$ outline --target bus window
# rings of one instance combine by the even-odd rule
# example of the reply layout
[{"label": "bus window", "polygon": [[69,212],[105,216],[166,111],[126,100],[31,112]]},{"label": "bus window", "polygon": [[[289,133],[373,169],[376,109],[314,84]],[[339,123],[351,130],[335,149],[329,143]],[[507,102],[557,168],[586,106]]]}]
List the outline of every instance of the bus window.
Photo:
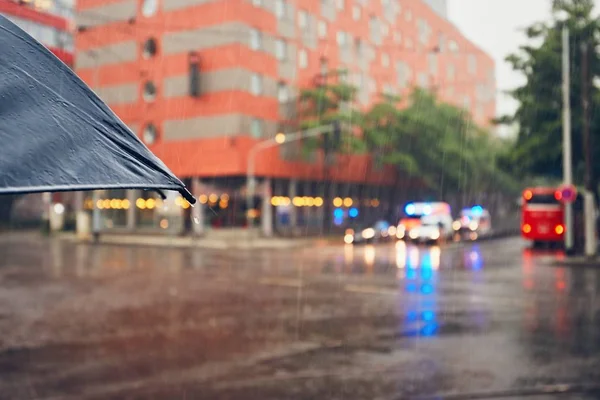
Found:
[{"label": "bus window", "polygon": [[529,204],[557,204],[560,202],[556,198],[554,194],[550,194],[533,194],[531,198],[532,199],[527,200],[528,205]]}]

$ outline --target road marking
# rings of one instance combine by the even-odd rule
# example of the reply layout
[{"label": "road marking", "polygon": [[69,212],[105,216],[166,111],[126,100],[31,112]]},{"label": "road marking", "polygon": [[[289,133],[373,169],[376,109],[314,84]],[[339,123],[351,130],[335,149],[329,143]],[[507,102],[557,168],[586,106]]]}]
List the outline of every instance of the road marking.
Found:
[{"label": "road marking", "polygon": [[358,293],[375,294],[391,296],[395,296],[398,292],[395,290],[383,288],[375,286],[350,285],[346,285],[344,288],[345,291]]},{"label": "road marking", "polygon": [[298,288],[303,286],[303,282],[298,279],[284,278],[278,278],[275,277],[271,278],[263,278],[259,280],[259,283],[265,285],[273,285],[278,286],[293,287]]}]

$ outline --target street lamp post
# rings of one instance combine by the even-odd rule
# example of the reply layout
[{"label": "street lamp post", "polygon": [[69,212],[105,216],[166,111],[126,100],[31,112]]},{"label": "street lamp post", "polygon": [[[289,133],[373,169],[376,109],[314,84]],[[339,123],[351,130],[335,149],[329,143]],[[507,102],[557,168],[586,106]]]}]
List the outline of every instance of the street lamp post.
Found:
[{"label": "street lamp post", "polygon": [[302,130],[288,134],[278,133],[274,138],[265,140],[258,143],[250,149],[247,162],[247,176],[246,203],[247,213],[246,215],[247,225],[249,229],[253,227],[253,216],[249,213],[253,206],[256,185],[255,172],[255,167],[256,157],[259,152],[265,149],[296,141],[306,138],[319,136],[325,133],[332,132],[334,128],[334,124],[329,124],[306,130]]},{"label": "street lamp post", "polygon": [[[571,134],[570,86],[569,32],[566,22],[562,29],[562,81],[563,85],[562,89],[563,99],[563,183],[566,185],[572,185],[572,165]],[[572,254],[574,242],[573,227],[573,208],[571,203],[565,203],[564,221],[565,227],[565,249],[567,254]]]},{"label": "street lamp post", "polygon": [[592,147],[590,131],[590,96],[589,91],[590,87],[589,66],[589,57],[590,47],[589,43],[582,44],[582,94],[583,116],[583,127],[582,131],[583,135],[583,149],[585,165],[585,175],[584,208],[585,256],[592,256],[596,254],[597,243],[596,232],[596,218],[594,188],[592,176],[592,162],[591,151]]}]

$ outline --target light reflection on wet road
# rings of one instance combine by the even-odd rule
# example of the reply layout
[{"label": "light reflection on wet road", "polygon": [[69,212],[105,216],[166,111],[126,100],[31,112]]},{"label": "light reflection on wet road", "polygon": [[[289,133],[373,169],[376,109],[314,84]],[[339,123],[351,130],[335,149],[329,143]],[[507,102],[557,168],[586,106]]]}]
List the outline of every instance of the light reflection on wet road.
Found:
[{"label": "light reflection on wet road", "polygon": [[81,399],[127,398],[302,399],[325,398],[398,398],[439,393],[528,388],[539,385],[593,383],[600,381],[598,305],[600,301],[600,270],[556,268],[548,263],[559,254],[530,251],[519,238],[441,247],[417,247],[403,243],[360,246],[331,245],[283,251],[222,251],[79,245],[27,235],[0,237],[0,377],[0,398],[42,398]]}]

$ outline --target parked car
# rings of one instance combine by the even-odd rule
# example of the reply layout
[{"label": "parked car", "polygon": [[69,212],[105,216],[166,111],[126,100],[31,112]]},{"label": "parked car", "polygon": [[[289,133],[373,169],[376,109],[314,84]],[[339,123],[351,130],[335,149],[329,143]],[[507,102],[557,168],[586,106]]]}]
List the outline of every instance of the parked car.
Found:
[{"label": "parked car", "polygon": [[364,225],[356,229],[350,228],[345,231],[344,240],[345,244],[354,244],[380,242],[389,240],[395,236],[396,231],[395,227],[390,225],[387,221],[379,220],[372,224]]}]

